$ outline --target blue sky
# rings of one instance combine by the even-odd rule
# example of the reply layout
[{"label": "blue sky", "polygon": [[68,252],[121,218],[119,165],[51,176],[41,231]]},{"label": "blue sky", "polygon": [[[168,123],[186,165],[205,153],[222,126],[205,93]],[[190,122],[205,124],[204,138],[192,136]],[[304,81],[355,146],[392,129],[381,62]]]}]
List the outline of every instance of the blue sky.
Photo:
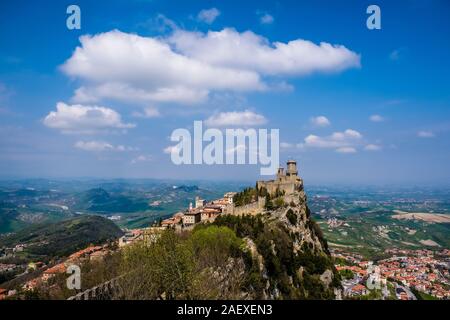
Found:
[{"label": "blue sky", "polygon": [[[254,180],[258,178],[259,166],[174,166],[164,149],[171,145],[170,134],[176,128],[191,128],[194,120],[216,120],[237,117],[243,126],[257,126],[280,129],[281,163],[291,156],[299,162],[300,173],[308,183],[424,184],[447,183],[450,177],[450,61],[450,4],[446,1],[256,1],[136,1],[3,1],[0,6],[0,177],[120,177]],[[81,9],[81,30],[67,30],[66,7],[76,3]],[[368,30],[366,9],[372,3],[381,7],[381,30]],[[236,38],[241,44],[239,51],[225,49]],[[320,46],[322,42],[329,44],[330,49]],[[270,52],[260,56],[257,52]]]}]

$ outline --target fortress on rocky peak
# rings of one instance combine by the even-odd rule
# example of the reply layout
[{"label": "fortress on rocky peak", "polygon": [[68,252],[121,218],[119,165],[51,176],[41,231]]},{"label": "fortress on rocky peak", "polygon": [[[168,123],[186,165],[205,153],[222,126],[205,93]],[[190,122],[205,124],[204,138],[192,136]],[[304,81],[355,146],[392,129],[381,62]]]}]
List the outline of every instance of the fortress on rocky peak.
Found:
[{"label": "fortress on rocky peak", "polygon": [[295,160],[287,160],[287,168],[286,170],[282,167],[279,168],[275,179],[266,181],[258,181],[257,186],[258,190],[264,188],[271,194],[275,194],[277,189],[283,192],[287,195],[293,194],[296,191],[303,190],[303,180],[298,176],[297,163]]}]

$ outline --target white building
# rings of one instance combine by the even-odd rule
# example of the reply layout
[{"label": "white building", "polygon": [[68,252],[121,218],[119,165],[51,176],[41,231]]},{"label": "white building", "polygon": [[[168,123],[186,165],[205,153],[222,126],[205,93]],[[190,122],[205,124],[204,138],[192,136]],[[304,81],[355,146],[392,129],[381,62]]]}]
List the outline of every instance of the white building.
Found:
[{"label": "white building", "polygon": [[224,198],[229,204],[233,204],[233,198],[236,193],[237,192],[229,192],[224,194]]},{"label": "white building", "polygon": [[196,196],[195,199],[195,208],[200,208],[206,205],[206,200],[202,199],[198,196]]},{"label": "white building", "polygon": [[185,213],[182,219],[183,219],[183,224],[186,225],[192,225],[197,223],[201,221],[201,212],[196,210],[195,210]]}]

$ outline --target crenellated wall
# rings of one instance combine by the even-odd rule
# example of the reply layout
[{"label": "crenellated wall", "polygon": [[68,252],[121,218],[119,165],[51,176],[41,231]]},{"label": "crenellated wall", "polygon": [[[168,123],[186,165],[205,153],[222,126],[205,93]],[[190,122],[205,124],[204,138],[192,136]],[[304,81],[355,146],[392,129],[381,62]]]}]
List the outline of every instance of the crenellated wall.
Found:
[{"label": "crenellated wall", "polygon": [[260,213],[264,210],[265,202],[265,198],[263,197],[258,197],[258,200],[249,204],[237,207],[233,205],[227,207],[227,214],[238,215],[242,215],[246,214],[255,215]]},{"label": "crenellated wall", "polygon": [[284,168],[280,167],[276,176],[276,179],[267,181],[257,181],[257,189],[264,188],[272,195],[275,194],[277,190],[283,192],[287,195],[293,194],[303,188],[303,181],[298,175],[296,163],[294,160],[289,160],[287,163],[287,171],[285,172]]}]

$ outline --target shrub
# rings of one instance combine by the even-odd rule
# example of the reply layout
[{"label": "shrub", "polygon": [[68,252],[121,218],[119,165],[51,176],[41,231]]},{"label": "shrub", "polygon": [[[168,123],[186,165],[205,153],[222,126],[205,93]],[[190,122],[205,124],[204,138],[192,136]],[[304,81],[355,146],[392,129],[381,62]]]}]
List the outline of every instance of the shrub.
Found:
[{"label": "shrub", "polygon": [[274,209],[274,205],[271,199],[269,194],[266,195],[265,205],[265,209],[268,210],[272,210]]},{"label": "shrub", "polygon": [[278,208],[283,207],[285,203],[284,204],[284,199],[281,197],[279,197],[275,199],[274,203],[274,207]]},{"label": "shrub", "polygon": [[292,209],[289,209],[286,214],[286,216],[288,220],[292,225],[296,225],[297,223],[297,216]]},{"label": "shrub", "polygon": [[344,279],[353,279],[354,275],[352,271],[347,269],[344,269],[339,271],[340,276]]},{"label": "shrub", "polygon": [[253,202],[256,201],[257,197],[257,190],[254,188],[247,188],[240,192],[235,194],[233,198],[233,203],[237,206],[242,206]]}]

